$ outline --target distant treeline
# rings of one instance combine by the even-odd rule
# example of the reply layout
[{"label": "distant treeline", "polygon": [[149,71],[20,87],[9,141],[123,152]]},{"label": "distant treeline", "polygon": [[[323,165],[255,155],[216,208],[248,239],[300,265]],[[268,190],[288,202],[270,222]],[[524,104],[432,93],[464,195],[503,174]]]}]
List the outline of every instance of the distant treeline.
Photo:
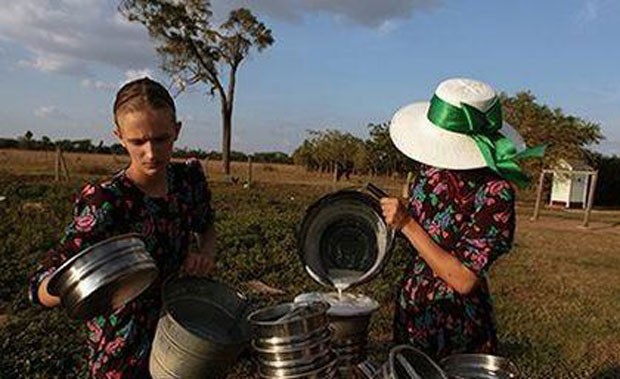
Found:
[{"label": "distant treeline", "polygon": [[[70,140],[66,139],[53,141],[48,137],[44,136],[39,139],[35,139],[32,132],[27,131],[24,136],[15,139],[7,138],[0,138],[0,149],[5,149],[9,148],[31,150],[54,150],[59,147],[66,152],[109,154],[122,155],[127,153],[121,144],[115,143],[106,146],[102,140],[97,144],[93,144],[92,140],[88,139]],[[173,153],[173,157],[178,158],[187,158],[192,157],[200,159],[206,159],[221,160],[222,156],[221,152],[215,151],[206,151],[199,149],[176,148]],[[292,164],[294,159],[284,152],[260,152],[251,154],[252,162]],[[247,161],[249,156],[248,154],[236,151],[231,151],[231,161]]]}]

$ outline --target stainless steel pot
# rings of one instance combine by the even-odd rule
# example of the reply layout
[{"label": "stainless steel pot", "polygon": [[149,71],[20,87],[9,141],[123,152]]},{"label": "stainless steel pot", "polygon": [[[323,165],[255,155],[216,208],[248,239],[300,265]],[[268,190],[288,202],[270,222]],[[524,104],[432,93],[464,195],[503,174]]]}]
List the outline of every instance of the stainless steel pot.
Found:
[{"label": "stainless steel pot", "polygon": [[293,368],[271,368],[263,366],[259,368],[259,375],[261,378],[278,379],[329,379],[334,378],[337,372],[336,366],[337,362],[334,356],[330,356],[327,363],[320,365],[321,366],[309,369],[305,366]]},{"label": "stainless steel pot", "polygon": [[252,346],[258,361],[261,365],[276,368],[283,368],[313,364],[322,357],[328,356],[331,352],[330,345],[331,334],[328,330],[322,337],[315,339],[311,339],[300,343],[288,345],[274,346],[267,348],[258,346],[254,342]]},{"label": "stainless steel pot", "polygon": [[326,313],[329,306],[327,303],[317,302],[306,304],[286,303],[257,310],[253,312],[248,316],[248,320],[251,326],[253,338],[258,341],[258,345],[265,347],[271,345],[289,344],[304,341],[311,337],[324,332],[328,325],[328,321]]},{"label": "stainless steel pot", "polygon": [[156,263],[146,250],[143,241],[135,234],[126,234],[104,240],[85,249],[65,262],[57,269],[48,282],[48,292],[55,296],[59,296],[64,307],[72,318],[88,319],[118,308],[137,297],[152,283],[158,274]]},{"label": "stainless steel pot", "polygon": [[521,377],[519,371],[514,363],[505,358],[497,356],[484,354],[456,354],[447,357],[440,361],[442,368],[451,379],[513,379]]},{"label": "stainless steel pot", "polygon": [[202,278],[185,277],[171,279],[164,284],[163,291],[164,313],[158,323],[150,357],[149,368],[153,379],[191,379],[222,378],[235,363],[239,355],[248,344],[250,335],[245,313],[248,303],[245,296],[225,284]]},{"label": "stainless steel pot", "polygon": [[388,226],[382,216],[380,205],[376,197],[357,190],[341,190],[322,197],[307,209],[298,232],[298,246],[301,259],[306,270],[314,280],[326,286],[341,288],[351,287],[367,282],[380,273],[389,258],[394,243],[395,231]]}]

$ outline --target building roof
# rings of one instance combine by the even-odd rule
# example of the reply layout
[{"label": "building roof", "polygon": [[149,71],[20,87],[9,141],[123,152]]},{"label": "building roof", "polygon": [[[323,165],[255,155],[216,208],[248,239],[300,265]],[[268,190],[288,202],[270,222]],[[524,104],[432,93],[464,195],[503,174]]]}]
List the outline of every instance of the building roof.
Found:
[{"label": "building roof", "polygon": [[560,158],[554,168],[558,170],[581,171],[595,171],[592,167],[583,161],[578,159],[564,159]]}]

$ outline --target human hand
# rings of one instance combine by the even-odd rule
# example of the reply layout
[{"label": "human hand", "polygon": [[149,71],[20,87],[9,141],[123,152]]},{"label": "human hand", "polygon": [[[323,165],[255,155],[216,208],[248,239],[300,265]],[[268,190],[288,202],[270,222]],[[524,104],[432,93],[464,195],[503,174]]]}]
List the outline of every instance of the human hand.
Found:
[{"label": "human hand", "polygon": [[181,268],[181,273],[188,275],[204,277],[207,276],[213,272],[215,268],[215,258],[211,255],[196,253],[188,253],[185,259]]},{"label": "human hand", "polygon": [[384,219],[388,225],[397,230],[400,230],[410,219],[410,217],[406,210],[405,206],[401,200],[397,198],[385,197],[386,198],[381,198],[380,202]]}]

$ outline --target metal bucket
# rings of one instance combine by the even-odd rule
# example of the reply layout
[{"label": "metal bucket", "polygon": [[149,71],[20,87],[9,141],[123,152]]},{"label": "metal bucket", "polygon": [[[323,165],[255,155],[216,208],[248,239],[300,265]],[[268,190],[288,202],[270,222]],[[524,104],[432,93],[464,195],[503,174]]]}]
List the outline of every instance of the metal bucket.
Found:
[{"label": "metal bucket", "polygon": [[408,345],[399,345],[390,350],[388,361],[375,373],[373,379],[449,379],[445,372],[429,357],[422,352]]},{"label": "metal bucket", "polygon": [[135,234],[127,234],[106,239],[83,250],[63,263],[54,273],[48,283],[48,292],[55,296],[59,296],[70,317],[82,319],[89,319],[95,316],[109,312],[122,306],[135,298],[151,285],[159,273],[156,264],[146,250],[143,241]]},{"label": "metal bucket", "polygon": [[249,342],[249,328],[245,312],[248,303],[243,295],[227,285],[207,279],[195,278],[181,278],[166,282],[163,291],[164,313],[158,323],[150,357],[149,368],[153,379],[193,379],[222,378],[236,362],[239,355]]},{"label": "metal bucket", "polygon": [[505,358],[492,355],[482,354],[456,354],[444,358],[440,363],[447,375],[452,379],[513,379],[521,377],[519,371],[514,363]]}]

